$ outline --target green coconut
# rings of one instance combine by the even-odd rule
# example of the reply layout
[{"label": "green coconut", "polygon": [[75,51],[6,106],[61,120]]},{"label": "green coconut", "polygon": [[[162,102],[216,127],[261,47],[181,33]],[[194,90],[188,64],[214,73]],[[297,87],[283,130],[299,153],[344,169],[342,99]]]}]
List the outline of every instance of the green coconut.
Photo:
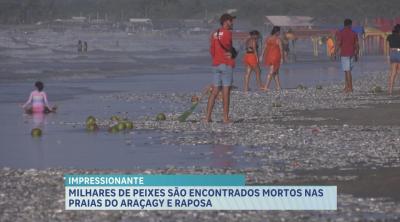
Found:
[{"label": "green coconut", "polygon": [[195,95],[193,96],[192,96],[191,100],[192,104],[195,104],[199,102],[199,97]]},{"label": "green coconut", "polygon": [[35,128],[31,130],[31,136],[34,137],[41,137],[42,135],[42,130],[39,128]]},{"label": "green coconut", "polygon": [[86,126],[86,130],[90,132],[93,132],[98,130],[99,129],[97,124],[95,123],[91,123],[93,124],[87,124]]},{"label": "green coconut", "polygon": [[379,86],[374,86],[373,88],[372,86],[371,92],[374,93],[382,93],[383,91],[381,87]]},{"label": "green coconut", "polygon": [[96,122],[96,118],[92,116],[88,116],[90,117],[87,117],[86,121],[86,125],[89,125],[97,123]]},{"label": "green coconut", "polygon": [[166,115],[163,113],[159,113],[156,117],[156,121],[165,121],[166,119]]},{"label": "green coconut", "polygon": [[129,121],[125,121],[124,124],[126,129],[130,130],[134,128],[134,126],[133,122]]},{"label": "green coconut", "polygon": [[125,130],[125,123],[124,122],[120,122],[115,126],[117,127],[119,131],[121,131]]},{"label": "green coconut", "polygon": [[282,104],[278,102],[273,102],[272,105],[272,107],[279,108],[277,107],[282,107]]},{"label": "green coconut", "polygon": [[121,118],[119,116],[115,116],[115,115],[110,118],[112,121],[121,121]]},{"label": "green coconut", "polygon": [[110,133],[118,133],[119,131],[118,126],[116,125],[112,126],[110,126],[108,130]]},{"label": "green coconut", "polygon": [[300,83],[297,87],[297,89],[304,90],[308,89],[307,88],[307,87],[301,84]]}]

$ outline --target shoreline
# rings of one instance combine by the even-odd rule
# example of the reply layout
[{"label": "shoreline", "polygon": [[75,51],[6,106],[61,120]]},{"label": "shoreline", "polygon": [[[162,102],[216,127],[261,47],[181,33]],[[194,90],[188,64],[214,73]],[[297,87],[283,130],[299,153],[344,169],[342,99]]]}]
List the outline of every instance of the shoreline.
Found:
[{"label": "shoreline", "polygon": [[[273,220],[277,218],[301,221],[321,221],[398,220],[400,216],[399,198],[388,199],[389,193],[400,184],[399,176],[397,172],[400,166],[399,137],[400,126],[394,124],[389,126],[380,121],[358,124],[356,120],[340,120],[341,116],[357,117],[362,112],[373,116],[381,113],[379,109],[382,105],[387,112],[395,112],[399,106],[400,99],[397,95],[390,97],[383,93],[370,93],[372,86],[380,85],[385,91],[386,75],[376,72],[355,81],[355,92],[349,96],[341,93],[341,85],[336,84],[324,87],[320,90],[314,88],[285,90],[280,94],[270,92],[265,94],[254,92],[247,95],[235,90],[232,96],[232,116],[235,121],[232,125],[225,125],[218,122],[207,124],[199,122],[205,103],[201,103],[199,107],[186,123],[181,123],[171,120],[178,116],[179,112],[167,113],[167,121],[163,122],[154,121],[151,116],[144,115],[133,118],[137,130],[160,131],[161,135],[151,140],[159,140],[159,146],[171,144],[176,146],[210,144],[238,145],[243,147],[244,155],[233,154],[232,158],[238,160],[251,159],[258,162],[261,166],[236,169],[229,167],[216,168],[208,167],[182,167],[178,165],[156,169],[112,170],[55,169],[39,170],[30,169],[22,170],[4,168],[0,170],[1,178],[8,178],[0,183],[0,196],[9,201],[0,203],[3,213],[2,221],[8,221],[12,218],[40,220],[47,218],[55,218],[61,220],[110,221],[124,221],[163,218],[162,221],[173,221],[182,217],[196,221],[210,219],[214,221],[240,221],[244,219],[255,221]],[[96,214],[89,212],[67,212],[63,210],[63,189],[62,176],[64,172],[73,173],[114,172],[141,173],[246,173],[247,184],[321,183],[338,184],[338,212],[270,212],[266,214],[262,212],[165,212],[103,212]],[[168,94],[146,93],[147,97],[134,93],[111,93],[99,99],[106,101],[111,100],[125,104],[135,104],[141,100],[154,100],[166,103],[177,102],[183,109],[193,93]],[[29,209],[22,210],[18,200],[26,189],[30,193],[37,189],[41,190],[37,196],[31,196]],[[214,119],[219,120],[222,108],[217,103]],[[379,183],[367,183],[372,180],[384,181],[393,178],[387,184]],[[388,121],[396,116],[383,115],[383,120]],[[330,118],[336,118],[341,121],[323,122]],[[71,125],[60,125],[59,127],[71,130]],[[363,186],[362,190],[358,192],[351,187]],[[83,122],[77,121],[75,127],[82,127]],[[15,208],[23,211],[17,217]],[[274,107],[272,103],[280,103],[281,107]],[[14,191],[15,181],[18,181],[18,188]],[[300,121],[312,121],[305,125]],[[337,110],[345,110],[343,115]],[[390,185],[390,189],[380,190]]]}]

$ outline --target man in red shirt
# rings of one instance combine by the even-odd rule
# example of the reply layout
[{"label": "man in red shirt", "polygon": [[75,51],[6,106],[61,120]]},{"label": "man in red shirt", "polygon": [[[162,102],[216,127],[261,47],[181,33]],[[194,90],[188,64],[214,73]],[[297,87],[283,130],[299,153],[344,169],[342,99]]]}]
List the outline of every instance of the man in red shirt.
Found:
[{"label": "man in red shirt", "polygon": [[230,123],[229,114],[230,94],[231,88],[233,81],[233,69],[235,66],[235,61],[232,55],[231,50],[233,46],[232,40],[232,36],[233,20],[235,17],[229,14],[223,14],[220,19],[221,27],[216,31],[212,33],[210,40],[210,53],[212,57],[213,75],[212,93],[210,95],[208,101],[206,118],[205,121],[208,122],[212,122],[212,113],[215,102],[215,100],[222,89],[223,99],[223,123]]},{"label": "man in red shirt", "polygon": [[342,68],[345,73],[345,85],[344,92],[347,93],[353,92],[352,80],[352,76],[351,72],[353,67],[353,62],[357,62],[359,49],[358,38],[357,34],[352,29],[352,20],[346,19],[344,22],[344,28],[339,32],[337,34],[336,38],[337,38],[335,50],[340,50]]}]

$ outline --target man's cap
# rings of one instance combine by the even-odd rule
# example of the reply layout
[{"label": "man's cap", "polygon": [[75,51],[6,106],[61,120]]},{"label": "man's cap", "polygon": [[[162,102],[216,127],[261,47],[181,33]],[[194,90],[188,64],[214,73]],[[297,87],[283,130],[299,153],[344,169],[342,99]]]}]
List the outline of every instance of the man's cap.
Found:
[{"label": "man's cap", "polygon": [[225,21],[229,20],[232,20],[236,18],[236,16],[233,16],[227,13],[223,14],[220,18],[220,22],[222,25]]}]

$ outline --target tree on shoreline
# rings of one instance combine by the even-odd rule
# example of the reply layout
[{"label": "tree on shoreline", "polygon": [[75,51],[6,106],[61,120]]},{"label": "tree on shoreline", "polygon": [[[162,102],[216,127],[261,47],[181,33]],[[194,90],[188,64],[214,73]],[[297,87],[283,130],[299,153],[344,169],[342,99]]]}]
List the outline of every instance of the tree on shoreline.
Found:
[{"label": "tree on shoreline", "polygon": [[362,20],[366,17],[386,17],[390,18],[400,16],[400,5],[397,0],[387,0],[383,1],[367,0],[354,0],[350,1],[336,0],[282,0],[278,1],[266,0],[151,0],[0,0],[0,23],[5,24],[31,24],[40,21],[49,21],[59,18],[67,18],[80,15],[95,18],[99,15],[104,18],[106,14],[110,21],[125,21],[129,18],[136,17],[146,17],[158,19],[163,18],[172,18],[176,19],[191,18],[204,18],[206,10],[209,18],[213,18],[225,10],[232,8],[238,9],[237,15],[243,19],[262,24],[262,18],[266,15],[306,15],[331,21],[336,19],[341,20],[345,17],[351,17],[355,19]]}]

